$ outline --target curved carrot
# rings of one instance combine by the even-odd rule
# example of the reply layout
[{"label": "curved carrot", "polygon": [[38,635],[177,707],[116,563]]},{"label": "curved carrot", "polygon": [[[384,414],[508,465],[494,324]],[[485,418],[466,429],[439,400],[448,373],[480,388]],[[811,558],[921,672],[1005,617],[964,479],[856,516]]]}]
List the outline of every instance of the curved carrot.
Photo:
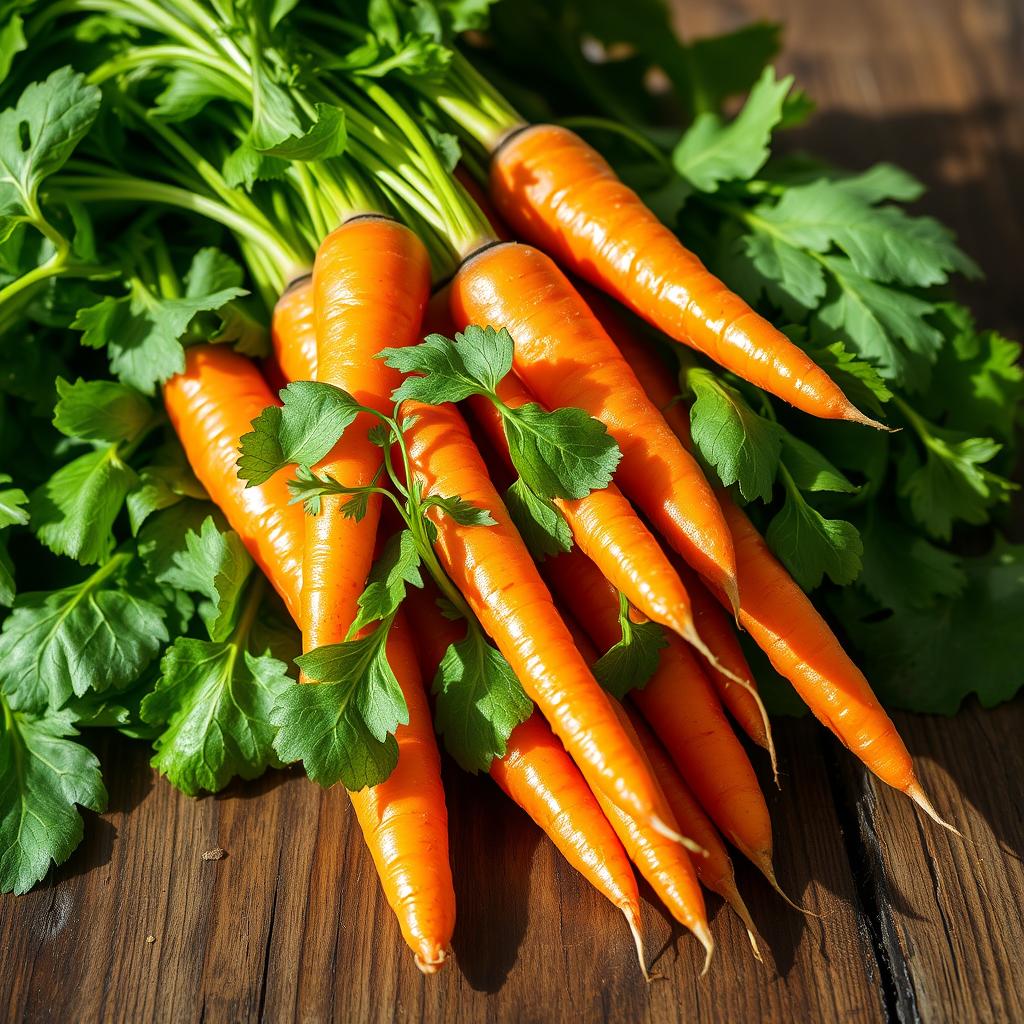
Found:
[{"label": "curved carrot", "polygon": [[455,899],[448,850],[448,820],[437,745],[431,716],[408,626],[401,611],[396,617],[387,640],[387,658],[401,686],[409,711],[409,725],[400,726],[395,735],[399,751],[397,765],[385,782],[349,794],[388,901],[396,913],[405,940],[414,952],[417,966],[425,975],[435,973],[444,962],[455,924]]},{"label": "curved carrot", "polygon": [[[639,892],[626,854],[578,769],[537,711],[510,733],[505,757],[494,759],[488,772],[503,791],[545,832],[570,865],[625,915],[636,944],[641,968],[646,973],[640,927]],[[405,606],[415,632],[415,642],[425,678],[433,678],[449,645],[464,637],[464,625],[442,616],[429,590],[417,590],[408,595]]]},{"label": "curved carrot", "polygon": [[911,758],[890,717],[880,705],[864,675],[851,660],[811,601],[777,560],[745,514],[723,493],[723,507],[736,543],[742,599],[741,622],[769,658],[775,669],[788,680],[816,717],[881,780],[910,796],[935,822],[956,831],[938,816],[916,777]]},{"label": "curved carrot", "polygon": [[615,481],[689,563],[729,593],[735,590],[735,559],[727,529],[715,496],[696,461],[682,446],[651,402],[613,343],[569,281],[548,257],[532,247],[500,242],[482,250],[464,263],[452,281],[452,312],[458,327],[473,323],[507,328],[515,343],[514,368],[530,392],[550,408],[577,406],[604,423],[623,451]]},{"label": "curved carrot", "polygon": [[[402,377],[375,356],[385,348],[415,342],[429,295],[429,257],[423,245],[408,228],[387,217],[363,216],[345,222],[322,242],[315,260],[312,282],[316,336],[316,379],[346,390],[362,405],[384,411],[391,410],[391,393]],[[305,650],[344,640],[357,611],[357,601],[369,573],[380,512],[380,495],[372,495],[365,515],[358,521],[342,513],[347,496],[332,495],[322,498],[320,515],[307,518],[303,579],[302,625]],[[367,436],[377,421],[368,412],[358,416],[317,469],[348,486],[368,486],[380,469],[383,453]]]},{"label": "curved carrot", "polygon": [[312,380],[316,378],[317,352],[316,325],[312,274],[307,274],[291,282],[279,298],[273,311],[271,327],[271,339],[275,362],[286,382],[300,380]]},{"label": "curved carrot", "polygon": [[602,156],[571,130],[553,125],[531,125],[509,136],[491,157],[490,193],[504,220],[524,238],[545,249],[564,266],[602,288],[671,337],[695,349],[749,381],[814,416],[878,425],[856,409],[830,377],[793,343],[714,276],[705,267],[616,175]]},{"label": "curved carrot", "polygon": [[[666,634],[667,645],[662,651],[658,667],[643,689],[632,690],[631,696],[670,753],[676,765],[706,811],[729,840],[771,880],[772,834],[770,817],[755,774],[744,749],[730,727],[709,681],[688,647],[671,634]],[[620,639],[619,604],[614,589],[587,558],[575,551],[544,562],[545,577],[600,650],[607,650]]]},{"label": "curved carrot", "polygon": [[721,837],[683,780],[668,754],[637,711],[626,704],[626,711],[639,741],[664,792],[681,831],[704,849],[705,856],[692,858],[700,883],[722,897],[732,908],[746,928],[756,959],[761,960],[753,922],[737,887],[733,865]]},{"label": "curved carrot", "polygon": [[438,532],[436,547],[444,569],[466,599],[482,625],[575,760],[592,788],[601,790],[640,819],[675,835],[666,823],[667,808],[640,755],[621,726],[608,699],[579,654],[497,492],[462,417],[453,406],[431,406],[407,400],[401,412],[416,418],[406,437],[413,471],[427,495],[458,496],[490,512],[496,526],[462,526],[449,516],[430,510]]},{"label": "curved carrot", "polygon": [[300,507],[291,505],[287,484],[291,470],[284,469],[260,486],[245,487],[236,472],[240,437],[251,430],[251,421],[276,400],[254,363],[223,345],[196,345],[185,350],[185,371],[166,382],[163,392],[165,407],[194,473],[240,537],[257,565],[263,570],[284,600],[292,616],[298,619],[302,581],[302,547],[303,515]]},{"label": "curved carrot", "polygon": [[[753,676],[730,621],[694,574],[676,560],[675,567],[691,598],[694,621],[698,632],[712,653],[710,675],[724,704],[747,735],[770,754],[773,770],[777,778],[776,756],[766,712],[757,692]],[[593,311],[614,341],[647,393],[683,445],[692,450],[689,421],[684,405],[678,401],[678,389],[669,368],[649,346],[636,337],[622,318],[605,299],[588,290],[584,293]]]}]

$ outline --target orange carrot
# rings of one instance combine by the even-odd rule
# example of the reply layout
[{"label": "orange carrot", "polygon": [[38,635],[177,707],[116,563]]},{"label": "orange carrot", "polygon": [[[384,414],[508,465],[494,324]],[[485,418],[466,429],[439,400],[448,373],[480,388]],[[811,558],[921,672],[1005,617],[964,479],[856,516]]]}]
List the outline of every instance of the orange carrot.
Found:
[{"label": "orange carrot", "polygon": [[475,323],[507,328],[515,343],[514,369],[531,393],[550,408],[576,406],[603,422],[623,451],[615,481],[689,563],[727,592],[735,588],[735,559],[719,505],[697,462],[682,447],[580,295],[550,259],[534,248],[501,242],[479,252],[463,264],[452,283],[452,311],[457,327]]},{"label": "orange carrot", "polygon": [[829,376],[792,342],[715,277],[703,265],[616,175],[602,156],[571,130],[553,125],[533,125],[509,135],[492,156],[490,193],[503,219],[521,236],[546,250],[564,266],[602,288],[677,341],[690,346],[749,381],[814,416],[878,425],[858,411]]},{"label": "orange carrot", "polygon": [[857,668],[803,590],[794,582],[745,515],[723,492],[723,507],[736,543],[742,600],[741,623],[767,655],[775,669],[788,680],[816,717],[881,780],[908,795],[937,823],[953,829],[938,816],[917,779],[910,756],[892,721],[879,703],[863,673]]},{"label": "orange carrot", "polygon": [[[429,293],[429,258],[423,245],[409,229],[387,217],[371,216],[352,219],[340,226],[322,242],[316,258],[312,280],[316,334],[316,374],[319,381],[345,389],[362,405],[386,412],[392,407],[390,395],[402,377],[375,357],[384,347],[406,345],[416,341]],[[320,515],[306,519],[302,621],[304,650],[344,640],[357,611],[357,602],[370,568],[380,512],[380,496],[372,495],[365,515],[358,521],[342,513],[348,496],[330,495],[322,498]],[[317,468],[347,486],[368,486],[381,467],[382,450],[369,439],[368,430],[377,422],[369,413],[359,415],[335,447]]]},{"label": "orange carrot", "polygon": [[[546,833],[566,860],[625,915],[636,944],[641,969],[646,972],[640,927],[639,892],[626,854],[581,774],[540,714],[535,711],[530,718],[516,727],[510,735],[505,756],[493,760],[489,773],[498,785]],[[404,603],[413,627],[424,677],[432,679],[449,645],[464,637],[464,625],[442,617],[434,599],[437,593],[430,588],[411,592]]]},{"label": "orange carrot", "polygon": [[417,418],[406,436],[412,468],[426,495],[458,496],[491,513],[496,526],[464,526],[432,509],[438,535],[436,548],[445,572],[459,589],[481,623],[580,768],[592,788],[601,791],[638,818],[674,836],[666,821],[667,807],[640,756],[622,727],[609,701],[580,656],[496,490],[462,417],[453,406],[427,406],[412,401],[404,403],[402,413]]},{"label": "orange carrot", "polygon": [[316,326],[312,275],[308,274],[293,280],[279,298],[272,313],[271,338],[274,357],[285,383],[298,380],[312,380],[316,378],[317,357]]},{"label": "orange carrot", "polygon": [[[730,727],[709,681],[687,646],[670,634],[666,634],[667,645],[662,651],[658,667],[643,689],[633,690],[631,696],[668,750],[701,804],[729,840],[772,881],[772,832],[767,807],[748,757]],[[576,551],[544,562],[545,577],[600,650],[607,650],[620,639],[617,594],[592,563]]]},{"label": "orange carrot", "polygon": [[706,855],[692,858],[700,883],[720,896],[733,908],[746,929],[756,958],[761,960],[753,923],[748,910],[737,888],[733,866],[725,846],[716,829],[686,785],[665,749],[653,734],[638,712],[627,704],[626,711],[640,743],[664,792],[681,831],[704,849]]},{"label": "orange carrot", "polygon": [[302,577],[302,541],[303,519],[300,507],[289,505],[290,496],[286,485],[291,473],[285,468],[263,484],[246,488],[238,478],[236,466],[240,437],[251,430],[251,421],[267,407],[278,403],[254,363],[223,345],[199,345],[186,349],[186,369],[164,385],[164,403],[193,471],[258,565],[270,579],[295,619],[299,618]]}]

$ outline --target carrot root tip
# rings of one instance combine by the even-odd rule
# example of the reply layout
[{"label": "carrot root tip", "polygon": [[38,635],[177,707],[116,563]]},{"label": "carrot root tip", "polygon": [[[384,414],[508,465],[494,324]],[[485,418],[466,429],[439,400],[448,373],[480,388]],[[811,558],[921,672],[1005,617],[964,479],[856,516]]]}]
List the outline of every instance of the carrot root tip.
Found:
[{"label": "carrot root tip", "polygon": [[844,411],[841,417],[846,421],[870,427],[884,432],[893,433],[899,432],[900,428],[895,427],[891,427],[866,415],[850,403]]},{"label": "carrot root tip", "polygon": [[443,949],[435,950],[433,955],[428,957],[422,956],[420,952],[414,953],[414,960],[417,967],[424,975],[432,975],[438,972],[445,962],[447,957],[447,952]]},{"label": "carrot root tip", "polygon": [[689,852],[702,857],[708,856],[708,851],[664,822],[656,813],[650,816],[650,825],[656,832],[664,837],[680,844]]},{"label": "carrot root tip", "polygon": [[812,911],[794,901],[782,888],[777,879],[770,857],[766,854],[754,855],[747,853],[748,857],[766,879],[778,895],[791,907],[806,916],[821,920],[823,916]]},{"label": "carrot root tip", "polygon": [[754,924],[748,909],[733,881],[729,881],[721,893],[746,929],[755,959],[760,963],[764,963],[756,936]]},{"label": "carrot root tip", "polygon": [[652,976],[649,972],[646,964],[643,938],[637,911],[635,907],[628,905],[621,908],[625,916],[633,938],[641,972],[647,984],[652,981]]},{"label": "carrot root tip", "polygon": [[904,792],[937,824],[950,831],[961,839],[965,838],[962,832],[954,826],[940,817],[930,800],[924,792],[919,783],[914,781]]},{"label": "carrot root tip", "polygon": [[705,959],[701,974],[703,978],[708,972],[713,957],[715,945],[711,934],[705,922],[697,922],[692,929],[693,933],[705,950]]}]

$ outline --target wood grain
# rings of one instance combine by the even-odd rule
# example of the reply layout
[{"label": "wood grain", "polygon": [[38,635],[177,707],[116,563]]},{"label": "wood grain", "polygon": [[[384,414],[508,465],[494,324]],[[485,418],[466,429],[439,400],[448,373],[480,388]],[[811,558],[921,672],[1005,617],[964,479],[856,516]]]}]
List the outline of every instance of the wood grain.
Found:
[{"label": "wood grain", "polygon": [[[553,848],[489,781],[446,769],[459,914],[452,964],[432,980],[422,979],[404,948],[343,792],[323,793],[290,770],[200,801],[187,800],[151,773],[142,745],[105,737],[95,741],[113,799],[106,815],[87,815],[86,840],[72,860],[27,897],[0,897],[0,1004],[11,1021],[651,1021],[845,1020],[1001,1021],[1023,1019],[1024,850],[1024,702],[988,713],[972,707],[954,721],[903,715],[898,719],[938,805],[964,829],[966,844],[921,821],[905,799],[876,785],[812,722],[779,723],[784,789],[771,795],[780,881],[822,921],[789,911],[754,873],[740,867],[740,883],[771,957],[764,968],[752,961],[743,931],[728,910],[713,906],[718,958],[709,978],[699,980],[696,944],[676,931],[650,903],[644,908],[648,942],[664,980],[643,985],[622,918],[563,863]],[[852,5],[813,0],[689,0],[679,4],[679,28],[688,36],[711,34],[760,17],[787,23],[784,69],[794,70],[821,110],[797,141],[854,168],[885,158],[905,165],[931,186],[924,206],[951,223],[990,276],[971,295],[986,321],[1019,335],[1024,324],[1024,295],[1017,279],[1024,257],[1024,77],[1020,72],[1024,15],[1013,0],[864,0]],[[227,851],[224,860],[202,859],[215,846]]]}]

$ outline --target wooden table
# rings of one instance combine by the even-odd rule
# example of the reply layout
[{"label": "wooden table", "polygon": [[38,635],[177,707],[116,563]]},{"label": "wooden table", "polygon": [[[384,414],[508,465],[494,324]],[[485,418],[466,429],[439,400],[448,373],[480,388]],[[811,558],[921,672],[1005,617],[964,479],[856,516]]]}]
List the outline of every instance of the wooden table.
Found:
[{"label": "wooden table", "polygon": [[[108,813],[88,816],[85,842],[71,860],[28,897],[0,899],[0,1001],[10,1020],[245,1021],[327,1020],[522,1021],[1003,1021],[1024,1019],[1024,823],[1024,702],[987,712],[969,706],[955,721],[902,715],[897,719],[937,805],[965,830],[966,844],[921,820],[907,800],[875,784],[813,721],[778,723],[784,788],[771,791],[781,884],[822,919],[791,912],[742,865],[739,880],[769,953],[765,966],[755,963],[735,917],[712,904],[718,955],[710,976],[700,980],[697,949],[651,903],[644,910],[650,948],[665,979],[647,987],[640,978],[622,918],[562,862],[550,844],[487,778],[472,779],[446,768],[459,914],[452,964],[433,980],[418,975],[385,902],[343,792],[322,793],[292,770],[199,801],[185,800],[149,770],[142,746],[108,739],[97,744],[112,796]],[[788,24],[784,60],[822,108],[805,142],[855,168],[885,157],[905,165],[932,186],[925,205],[953,224],[991,276],[971,295],[986,322],[1022,333],[1024,106],[1024,10],[1012,0],[864,0],[849,4],[811,0],[687,0],[679,28],[691,36],[713,33],[761,15]],[[227,852],[222,860],[202,859],[215,846]]]}]

